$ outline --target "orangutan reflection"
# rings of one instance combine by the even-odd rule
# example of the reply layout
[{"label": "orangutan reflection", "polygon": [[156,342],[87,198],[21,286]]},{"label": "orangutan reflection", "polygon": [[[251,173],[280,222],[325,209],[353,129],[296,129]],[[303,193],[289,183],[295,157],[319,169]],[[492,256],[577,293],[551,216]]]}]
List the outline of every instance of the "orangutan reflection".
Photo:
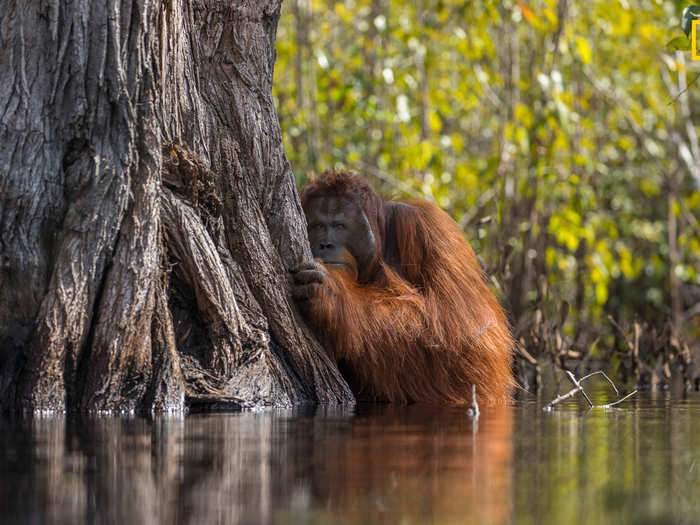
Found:
[{"label": "orangutan reflection", "polygon": [[351,410],[309,409],[305,411],[202,415],[156,420],[111,418],[90,420],[40,419],[18,423],[3,439],[0,466],[15,460],[13,469],[22,473],[10,491],[23,497],[11,499],[7,476],[2,493],[9,521],[139,523],[287,523],[291,521],[338,522],[414,522],[507,523],[511,506],[512,420],[510,407],[484,409],[476,433],[464,410],[418,406],[396,407],[382,405]]}]

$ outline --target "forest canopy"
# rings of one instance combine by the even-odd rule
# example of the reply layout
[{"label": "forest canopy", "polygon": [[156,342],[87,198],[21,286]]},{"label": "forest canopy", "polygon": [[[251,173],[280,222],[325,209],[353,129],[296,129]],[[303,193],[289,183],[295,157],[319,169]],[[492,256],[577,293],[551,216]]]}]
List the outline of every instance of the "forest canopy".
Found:
[{"label": "forest canopy", "polygon": [[346,167],[365,174],[373,185],[387,194],[425,198],[446,209],[463,228],[492,278],[528,357],[549,354],[556,362],[600,360],[641,381],[664,382],[672,369],[681,368],[687,385],[696,378],[690,367],[700,333],[700,155],[697,120],[700,112],[700,61],[692,61],[690,51],[673,51],[667,43],[682,34],[681,13],[688,2],[637,0],[575,2],[564,0],[536,0],[524,2],[466,2],[450,0],[348,0],[344,1],[292,0],[284,3],[278,32],[274,90],[287,154],[299,183],[326,169]]}]

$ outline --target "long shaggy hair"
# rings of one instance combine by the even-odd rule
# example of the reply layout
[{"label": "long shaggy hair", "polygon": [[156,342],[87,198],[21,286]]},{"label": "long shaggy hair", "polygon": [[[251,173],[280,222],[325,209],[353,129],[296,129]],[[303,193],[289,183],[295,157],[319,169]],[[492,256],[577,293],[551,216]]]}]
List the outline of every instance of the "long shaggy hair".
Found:
[{"label": "long shaggy hair", "polygon": [[[366,214],[377,241],[374,260],[364,282],[357,282],[344,272],[328,267],[329,278],[312,301],[309,310],[310,319],[329,341],[337,359],[345,364],[358,397],[401,403],[465,404],[471,401],[471,386],[475,385],[479,401],[493,404],[506,402],[514,385],[511,364],[513,344],[506,318],[497,300],[489,289],[474,253],[459,227],[445,212],[425,201],[402,201],[404,205],[385,203],[361,177],[343,172],[328,172],[305,187],[301,197],[303,207],[316,197],[330,196],[347,198],[358,204]],[[390,245],[397,256],[390,266],[381,253]]]}]

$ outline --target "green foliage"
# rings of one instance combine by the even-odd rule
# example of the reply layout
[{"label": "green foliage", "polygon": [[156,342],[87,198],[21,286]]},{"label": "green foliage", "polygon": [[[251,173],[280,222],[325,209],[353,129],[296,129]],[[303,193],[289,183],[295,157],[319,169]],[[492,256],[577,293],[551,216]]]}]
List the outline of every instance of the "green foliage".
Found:
[{"label": "green foliage", "polygon": [[691,50],[691,40],[687,37],[679,36],[675,37],[666,44],[667,49],[671,50],[675,50],[686,51]]},{"label": "green foliage", "polygon": [[[426,198],[440,205],[460,223],[489,270],[496,271],[505,303],[516,325],[539,297],[537,281],[545,276],[552,309],[565,300],[571,307],[564,330],[573,340],[613,342],[608,315],[620,320],[641,318],[660,325],[672,315],[673,286],[680,291],[681,312],[700,302],[700,181],[690,172],[686,159],[695,155],[700,88],[691,82],[700,69],[679,44],[664,44],[679,31],[683,2],[640,0],[573,2],[554,0],[464,2],[455,0],[347,0],[340,2],[313,0],[286,0],[278,32],[275,93],[287,153],[300,185],[310,175],[341,166],[365,173],[384,194]],[[700,332],[700,317],[675,318],[693,338]]]}]

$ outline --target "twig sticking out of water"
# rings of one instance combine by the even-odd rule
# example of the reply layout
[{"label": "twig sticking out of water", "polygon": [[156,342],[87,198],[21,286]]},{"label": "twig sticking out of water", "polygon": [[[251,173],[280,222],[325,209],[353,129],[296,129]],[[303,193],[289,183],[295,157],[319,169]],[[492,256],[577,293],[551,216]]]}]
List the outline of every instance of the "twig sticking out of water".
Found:
[{"label": "twig sticking out of water", "polygon": [[547,411],[551,411],[554,406],[562,401],[571,397],[577,393],[581,392],[589,405],[589,408],[607,408],[615,406],[621,403],[638,392],[636,389],[629,394],[620,399],[616,400],[615,402],[603,405],[594,405],[581,383],[592,376],[600,374],[608,381],[619,398],[620,393],[613,381],[602,371],[596,371],[586,375],[580,379],[577,379],[572,372],[566,371],[567,375],[574,385],[573,389],[566,393],[558,396],[544,407],[543,410]]},{"label": "twig sticking out of water", "polygon": [[[579,383],[595,375],[601,374],[610,384],[618,397],[620,393],[614,382],[607,376],[604,371],[600,370],[588,374],[578,380]],[[568,371],[569,377],[574,377],[572,373]]]},{"label": "twig sticking out of water", "polygon": [[472,430],[472,434],[476,435],[478,431],[478,425],[479,417],[480,413],[478,404],[476,398],[476,389],[475,385],[472,385],[471,390],[471,396],[472,402],[471,407],[467,410],[467,414],[471,420]]},{"label": "twig sticking out of water", "polygon": [[554,405],[558,404],[558,403],[571,397],[583,389],[580,385],[566,393],[558,396],[543,408],[546,411],[550,411]]},{"label": "twig sticking out of water", "polygon": [[479,419],[480,412],[476,397],[476,389],[475,385],[472,385],[471,390],[471,398],[472,402],[471,407],[467,410],[467,414],[473,419]]},{"label": "twig sticking out of water", "polygon": [[617,400],[614,402],[607,404],[598,406],[597,408],[607,408],[615,406],[621,403],[638,392],[635,390],[630,393],[622,398]]},{"label": "twig sticking out of water", "polygon": [[573,373],[567,370],[566,373],[572,382],[578,389],[581,392],[588,403],[590,408],[594,407],[593,403],[583,388],[583,387],[573,374]]}]

